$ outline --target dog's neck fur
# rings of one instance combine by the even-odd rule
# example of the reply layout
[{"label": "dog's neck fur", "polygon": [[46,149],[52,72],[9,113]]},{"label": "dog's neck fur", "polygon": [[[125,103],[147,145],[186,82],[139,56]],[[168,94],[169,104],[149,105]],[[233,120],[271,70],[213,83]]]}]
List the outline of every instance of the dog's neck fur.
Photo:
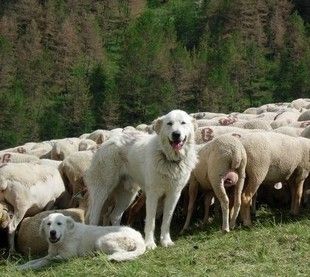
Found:
[{"label": "dog's neck fur", "polygon": [[164,143],[163,144],[163,140],[167,140],[167,137],[159,137],[159,147],[156,152],[156,156],[154,157],[157,161],[158,166],[157,169],[160,174],[167,175],[173,179],[179,179],[182,172],[187,172],[193,170],[197,162],[198,162],[197,153],[195,149],[195,142],[192,136],[188,137],[183,147],[180,151],[176,151],[172,148],[170,144]]}]

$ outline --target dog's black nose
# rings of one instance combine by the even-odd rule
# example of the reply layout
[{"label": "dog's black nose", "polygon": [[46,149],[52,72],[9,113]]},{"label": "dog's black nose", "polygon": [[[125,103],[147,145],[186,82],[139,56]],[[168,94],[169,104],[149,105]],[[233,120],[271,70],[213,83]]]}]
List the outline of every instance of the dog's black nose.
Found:
[{"label": "dog's black nose", "polygon": [[181,135],[182,134],[178,131],[174,131],[173,133],[172,131],[172,138],[175,142],[175,140],[179,140]]},{"label": "dog's black nose", "polygon": [[55,230],[51,230],[50,233],[51,238],[52,237],[56,236],[56,231]]}]

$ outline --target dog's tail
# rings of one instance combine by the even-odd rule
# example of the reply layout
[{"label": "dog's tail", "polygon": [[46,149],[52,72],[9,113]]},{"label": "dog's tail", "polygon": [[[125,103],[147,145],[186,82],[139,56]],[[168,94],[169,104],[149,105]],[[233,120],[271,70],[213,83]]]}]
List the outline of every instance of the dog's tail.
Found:
[{"label": "dog's tail", "polygon": [[133,240],[135,240],[135,249],[131,251],[123,251],[114,253],[108,256],[108,259],[111,260],[119,262],[123,261],[132,260],[143,254],[146,250],[146,246],[144,240],[139,232],[139,238],[137,237]]}]

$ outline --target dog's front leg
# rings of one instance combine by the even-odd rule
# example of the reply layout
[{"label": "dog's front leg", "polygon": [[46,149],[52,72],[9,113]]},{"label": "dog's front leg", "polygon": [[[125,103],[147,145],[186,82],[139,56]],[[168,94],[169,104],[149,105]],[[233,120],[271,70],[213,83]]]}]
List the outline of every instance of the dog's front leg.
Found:
[{"label": "dog's front leg", "polygon": [[17,267],[18,270],[28,270],[32,269],[33,270],[38,269],[47,265],[51,262],[52,257],[48,256],[30,261],[22,265],[18,266]]},{"label": "dog's front leg", "polygon": [[171,240],[170,233],[170,225],[175,208],[181,193],[181,191],[177,191],[171,190],[166,195],[164,207],[162,223],[161,230],[161,234],[160,238],[162,246],[166,247],[174,245],[173,241]]},{"label": "dog's front leg", "polygon": [[146,248],[149,249],[154,249],[156,248],[156,244],[154,238],[155,221],[157,209],[158,201],[159,197],[153,192],[151,192],[146,194],[146,212],[145,227],[144,232],[145,230],[145,240]]}]

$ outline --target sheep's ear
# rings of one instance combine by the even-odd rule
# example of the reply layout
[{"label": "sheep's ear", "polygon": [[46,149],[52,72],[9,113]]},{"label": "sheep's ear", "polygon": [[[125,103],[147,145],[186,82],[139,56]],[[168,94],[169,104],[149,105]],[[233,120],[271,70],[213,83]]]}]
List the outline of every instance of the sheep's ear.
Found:
[{"label": "sheep's ear", "polygon": [[160,130],[162,126],[163,121],[161,117],[157,119],[156,119],[153,125],[154,132],[155,131],[158,135],[160,132]]},{"label": "sheep's ear", "polygon": [[75,221],[70,217],[68,217],[66,221],[67,226],[68,230],[72,231],[75,227]]},{"label": "sheep's ear", "polygon": [[194,128],[195,133],[198,129],[198,124],[196,119],[194,118],[192,118],[192,123],[194,127]]},{"label": "sheep's ear", "polygon": [[44,229],[45,225],[46,219],[43,219],[41,222],[39,229],[39,233],[41,237],[41,238],[45,238],[45,227]]}]

